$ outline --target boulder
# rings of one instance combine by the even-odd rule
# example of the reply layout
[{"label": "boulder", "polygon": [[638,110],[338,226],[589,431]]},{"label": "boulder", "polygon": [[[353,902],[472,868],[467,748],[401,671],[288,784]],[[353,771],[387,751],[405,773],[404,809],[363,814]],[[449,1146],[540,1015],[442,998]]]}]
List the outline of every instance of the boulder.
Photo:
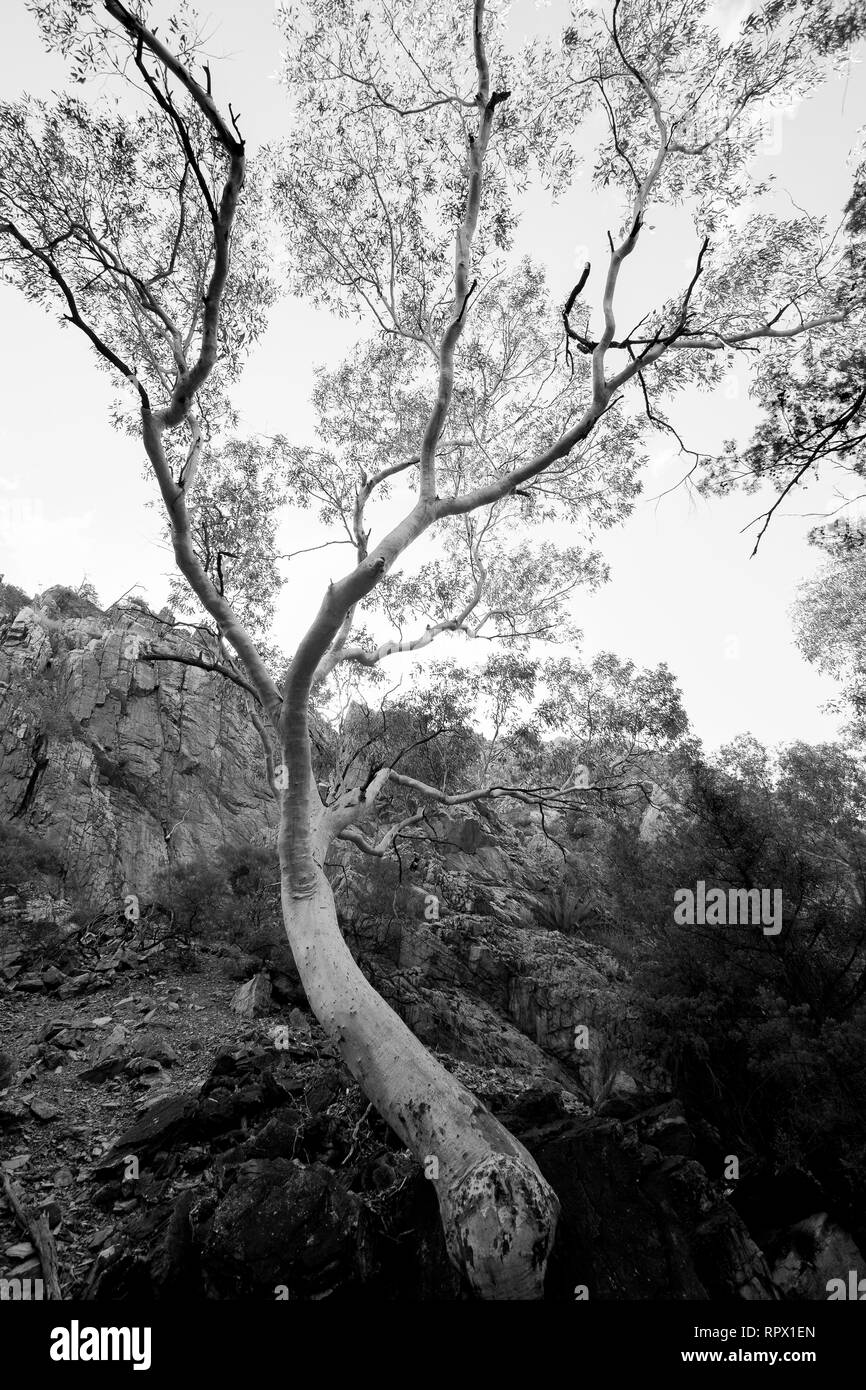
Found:
[{"label": "boulder", "polygon": [[213,1297],[275,1297],[277,1288],[284,1285],[289,1297],[322,1297],[349,1278],[353,1268],[359,1200],[343,1189],[330,1169],[319,1163],[304,1167],[286,1158],[249,1160],[241,1169],[228,1197],[218,1206],[203,1252],[207,1283]]},{"label": "boulder", "polygon": [[795,1300],[827,1300],[829,1281],[841,1279],[847,1288],[853,1270],[855,1283],[866,1277],[866,1260],[851,1236],[845,1231],[824,1211],[811,1215],[792,1226],[775,1240],[773,1278],[787,1298]]},{"label": "boulder", "polygon": [[264,972],[260,972],[236,990],[232,998],[230,1008],[241,1017],[250,1019],[258,1017],[266,1013],[271,1005],[271,985],[268,977]]},{"label": "boulder", "polygon": [[590,1300],[688,1300],[778,1298],[768,1266],[736,1212],[714,1190],[700,1164],[680,1155],[667,1157],[641,1142],[634,1130],[612,1119],[565,1117],[527,1128],[526,1119],[538,1113],[538,1097],[525,1117],[519,1108],[500,1116],[530,1150],[562,1203],[560,1222],[548,1270],[546,1297],[558,1300],[574,1300],[576,1287],[585,1286]]}]

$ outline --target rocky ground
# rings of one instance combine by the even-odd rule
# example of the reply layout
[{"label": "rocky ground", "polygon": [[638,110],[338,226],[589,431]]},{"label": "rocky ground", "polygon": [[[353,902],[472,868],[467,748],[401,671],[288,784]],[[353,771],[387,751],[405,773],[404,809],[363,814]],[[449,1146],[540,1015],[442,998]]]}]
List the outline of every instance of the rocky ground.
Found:
[{"label": "rocky ground", "polygon": [[[31,944],[2,949],[0,1167],[33,1216],[45,1210],[56,1243],[62,1295],[96,1297],[460,1299],[469,1296],[445,1257],[433,1189],[415,1162],[370,1108],[305,1008],[292,981],[260,972],[244,982],[250,964],[237,951],[197,952],[193,969],[166,951],[140,954],[122,945],[87,972],[60,951],[60,965],[46,965]],[[694,1156],[696,1139],[675,1100],[631,1086],[591,1105],[574,1076],[552,1057],[550,1074],[518,1064],[478,1065],[437,1048],[438,1054],[528,1146],[559,1195],[564,1210],[548,1279],[548,1297],[654,1298],[779,1297],[765,1261],[741,1221]],[[8,1201],[0,1214],[1,1276],[39,1276],[39,1259],[19,1229]]]},{"label": "rocky ground", "polygon": [[[37,976],[19,975],[19,986],[5,993],[0,1014],[0,1167],[17,1182],[29,1206],[50,1208],[66,1288],[74,1293],[97,1251],[111,1236],[118,1213],[107,1214],[91,1205],[88,1198],[89,1165],[143,1106],[177,1090],[200,1086],[220,1045],[244,1042],[262,1030],[226,1007],[231,995],[224,964],[207,955],[200,956],[197,970],[165,974],[165,961],[139,963],[131,953],[110,971],[69,973],[59,985],[54,977],[63,973],[51,965]],[[25,1249],[28,1242],[15,1232],[7,1206],[2,1229],[3,1275],[38,1273],[37,1262]],[[8,946],[0,951],[4,973],[13,970],[16,950]],[[38,989],[35,982],[45,976],[49,982]],[[13,1083],[3,1092],[4,1079]]]}]

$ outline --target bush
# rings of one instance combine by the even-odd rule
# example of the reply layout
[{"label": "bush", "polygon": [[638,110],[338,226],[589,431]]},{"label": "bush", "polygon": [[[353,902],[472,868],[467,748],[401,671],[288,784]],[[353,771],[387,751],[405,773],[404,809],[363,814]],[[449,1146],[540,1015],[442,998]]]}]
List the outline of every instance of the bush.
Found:
[{"label": "bush", "polygon": [[66,706],[63,693],[58,687],[57,673],[54,667],[50,666],[37,673],[30,673],[16,679],[14,690],[15,703],[10,712],[10,724],[26,724],[28,732],[38,748],[40,740],[53,739],[66,742],[83,737],[80,722],[73,717]]},{"label": "bush", "polygon": [[[627,827],[610,838],[606,871],[617,914],[638,939],[631,989],[639,1052],[664,1067],[687,1108],[723,1135],[727,1151],[753,1155],[775,1172],[793,1166],[812,1173],[820,1182],[826,1203],[860,1240],[864,1237],[862,1193],[866,1183],[866,937],[859,874],[866,790],[860,765],[832,746],[783,750],[773,765],[759,745],[745,742],[723,751],[724,764],[695,763],[680,805],[669,807],[662,825],[648,844]],[[725,887],[762,886],[780,890],[783,907],[780,933],[768,936],[755,926],[677,925],[673,913],[676,892],[700,882]]]},{"label": "bush", "polygon": [[276,850],[258,845],[242,845],[226,850],[218,863],[204,857],[167,870],[161,876],[156,895],[159,906],[171,922],[175,931],[189,939],[207,943],[226,942],[283,970],[290,968],[292,963],[281,920],[279,873]]},{"label": "bush", "polygon": [[547,930],[558,931],[566,935],[584,934],[601,925],[602,917],[595,905],[588,899],[586,891],[567,878],[536,899],[535,918],[538,925]]},{"label": "bush", "polygon": [[[633,1004],[638,1016],[637,1045],[645,1055],[658,1060],[671,1075],[673,1088],[692,1114],[701,1116],[725,1136],[726,1152],[756,1153],[776,1171],[793,1166],[813,1173],[823,1187],[827,1204],[852,1225],[855,1238],[863,1239],[862,1191],[866,1185],[866,1147],[863,1116],[866,1112],[866,1006],[860,1004],[848,1018],[817,1020],[807,1005],[790,1002],[782,980],[745,989],[740,971],[695,940],[689,948],[669,942],[638,966],[633,981]],[[851,1209],[851,1191],[859,1193],[859,1229]]]},{"label": "bush", "polygon": [[15,585],[4,583],[0,575],[0,613],[9,619],[14,618],[23,607],[30,605],[32,601],[26,593]]},{"label": "bush", "polygon": [[51,836],[41,837],[14,821],[0,822],[0,885],[8,891],[32,880],[35,875],[59,877],[63,874],[56,843]]}]

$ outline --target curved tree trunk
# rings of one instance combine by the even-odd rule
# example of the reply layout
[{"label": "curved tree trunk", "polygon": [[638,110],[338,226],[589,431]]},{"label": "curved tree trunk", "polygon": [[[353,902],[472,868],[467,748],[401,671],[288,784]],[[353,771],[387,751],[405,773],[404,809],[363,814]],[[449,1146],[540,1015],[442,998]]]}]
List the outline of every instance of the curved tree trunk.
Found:
[{"label": "curved tree trunk", "polygon": [[429,1173],[436,1188],[450,1259],[465,1272],[477,1295],[486,1299],[537,1299],[542,1296],[544,1275],[559,1212],[559,1203],[527,1151],[454,1076],[443,1068],[367,981],[353,959],[339,928],[333,894],[322,869],[327,845],[322,830],[312,838],[316,878],[314,892],[301,897],[293,895],[290,865],[290,796],[283,797],[279,840],[283,913],[287,934],[311,1007],[367,1097]]}]

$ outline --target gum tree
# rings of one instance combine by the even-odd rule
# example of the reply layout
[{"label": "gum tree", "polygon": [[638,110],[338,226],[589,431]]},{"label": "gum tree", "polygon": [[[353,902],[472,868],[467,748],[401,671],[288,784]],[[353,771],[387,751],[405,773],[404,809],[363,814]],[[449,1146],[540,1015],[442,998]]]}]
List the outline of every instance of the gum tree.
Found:
[{"label": "gum tree", "polygon": [[[117,422],[138,432],[162,497],[179,573],[220,634],[219,669],[249,693],[280,807],[279,847],[285,928],[312,1007],[371,1101],[419,1159],[437,1158],[436,1188],[449,1252],[481,1298],[540,1297],[559,1204],[526,1150],[429,1054],[362,976],[341,935],[324,859],[335,838],[380,854],[424,812],[411,811],[371,840],[365,832],[403,775],[386,764],[323,792],[316,782],[309,720],[315,693],[350,669],[376,672],[396,651],[414,652],[450,632],[522,647],[546,633],[569,637],[568,601],[576,583],[599,577],[587,538],[629,510],[647,429],[671,429],[663,403],[684,387],[713,388],[728,354],[815,337],[846,314],[845,290],[827,270],[809,218],[781,221],[759,210],[740,226],[731,213],[754,190],[745,168],[758,136],[752,117],[769,95],[785,96],[820,75],[800,6],[750,15],[736,38],[725,43],[710,23],[706,0],[630,0],[574,13],[559,42],[517,46],[483,0],[456,6],[322,0],[279,10],[291,107],[289,140],[261,166],[272,173],[267,189],[248,161],[233,107],[217,103],[189,14],[157,30],[142,0],[34,0],[46,40],[72,58],[74,79],[106,72],[121,78],[101,101],[11,102],[0,107],[0,240],[6,277],[76,327],[124,388]],[[279,466],[288,502],[311,505],[353,551],[352,564],[329,584],[278,685],[256,630],[267,618],[279,559],[271,541],[256,543],[258,469],[231,432],[230,388],[271,302],[269,208],[283,233],[291,288],[339,314],[359,314],[374,333],[320,389],[321,450],[273,442],[262,467]],[[523,189],[541,178],[556,192],[571,181],[581,154],[594,160],[593,178],[621,193],[622,224],[610,232],[606,264],[585,270],[554,313],[538,266],[507,255]],[[652,302],[652,256],[643,245],[654,205],[682,206],[696,224],[694,265],[671,300]],[[616,304],[626,263],[641,280],[647,312],[624,332]],[[454,801],[442,788],[414,778],[412,796],[428,804]],[[550,792],[560,801],[585,797],[585,779],[566,778]],[[461,805],[503,794],[488,784],[460,791]],[[260,489],[261,527],[270,535],[269,489]]]},{"label": "gum tree", "polygon": [[792,611],[797,642],[806,659],[840,683],[840,697],[828,706],[835,711],[846,715],[845,735],[856,745],[862,745],[866,728],[866,595],[866,553],[861,522],[857,532],[830,531],[821,542],[828,559],[815,576],[801,585]]},{"label": "gum tree", "polygon": [[753,524],[758,527],[752,554],[756,554],[775,516],[796,491],[821,480],[834,488],[809,538],[837,558],[858,553],[866,538],[863,520],[855,515],[863,497],[860,491],[866,467],[866,300],[863,289],[863,274],[866,261],[866,163],[861,159],[840,228],[825,240],[822,263],[834,258],[848,281],[850,304],[845,319],[825,330],[818,345],[806,336],[793,354],[769,354],[756,375],[752,391],[763,412],[750,444],[743,450],[731,439],[722,455],[704,462],[699,485],[706,494],[726,493],[738,488],[752,493],[769,486],[777,496]]}]

